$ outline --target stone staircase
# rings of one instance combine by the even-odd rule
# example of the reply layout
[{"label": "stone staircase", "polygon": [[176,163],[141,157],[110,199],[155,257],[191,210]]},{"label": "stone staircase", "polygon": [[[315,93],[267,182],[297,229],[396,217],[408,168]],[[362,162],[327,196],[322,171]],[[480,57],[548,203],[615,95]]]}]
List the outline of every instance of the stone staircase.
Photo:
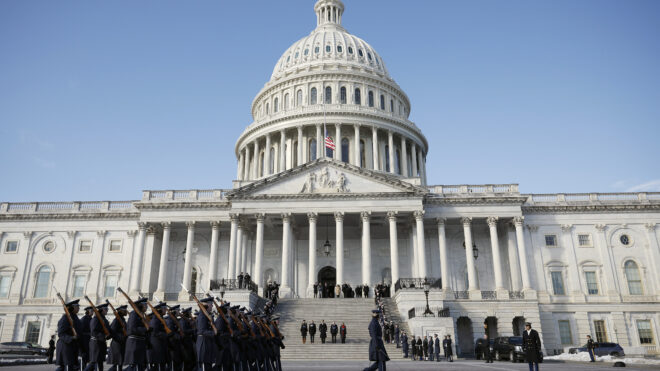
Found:
[{"label": "stone staircase", "polygon": [[[368,326],[371,320],[371,311],[375,306],[372,298],[338,298],[311,299],[279,299],[276,313],[280,316],[280,329],[285,338],[284,343],[287,348],[281,351],[281,359],[292,360],[300,359],[331,360],[368,360],[369,338]],[[315,336],[315,343],[311,345],[309,335],[306,344],[302,344],[302,339],[300,333],[300,326],[304,318],[308,324],[313,320],[317,326],[317,332]],[[343,321],[347,328],[347,339],[345,344],[341,344],[339,335],[336,345],[331,343],[330,326],[334,320],[339,327]],[[396,349],[395,344],[386,344],[386,349],[391,359],[403,359],[402,349]],[[323,319],[328,326],[328,335],[325,345],[321,343],[318,327]]]}]

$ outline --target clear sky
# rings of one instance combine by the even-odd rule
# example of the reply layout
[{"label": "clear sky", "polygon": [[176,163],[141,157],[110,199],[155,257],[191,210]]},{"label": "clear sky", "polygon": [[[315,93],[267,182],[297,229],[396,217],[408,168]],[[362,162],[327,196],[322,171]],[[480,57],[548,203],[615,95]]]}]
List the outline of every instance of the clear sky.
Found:
[{"label": "clear sky", "polygon": [[[294,42],[315,28],[314,0],[258,1],[0,1],[0,201],[139,200],[142,189],[188,189],[229,188],[236,175],[235,140],[251,121],[250,110],[252,99],[268,80],[278,58]],[[660,0],[451,1],[345,0],[344,28],[370,43],[382,56],[390,73],[412,100],[411,118],[424,132],[431,146],[427,159],[429,184],[519,183],[522,193],[660,191]]]}]

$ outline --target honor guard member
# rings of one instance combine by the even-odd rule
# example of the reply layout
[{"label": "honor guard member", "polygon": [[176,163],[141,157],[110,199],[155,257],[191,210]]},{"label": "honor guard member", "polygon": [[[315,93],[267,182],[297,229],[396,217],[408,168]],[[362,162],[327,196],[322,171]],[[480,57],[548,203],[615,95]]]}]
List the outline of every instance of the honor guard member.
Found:
[{"label": "honor guard member", "polygon": [[327,335],[327,324],[326,324],[323,319],[322,322],[319,326],[320,338],[322,343],[325,344],[325,342]]},{"label": "honor guard member", "polygon": [[[88,365],[86,366],[85,371],[98,370],[103,371],[103,364],[105,360],[107,352],[107,345],[106,340],[112,337],[112,334],[109,323],[105,317],[108,311],[108,304],[103,304],[96,307],[97,310],[101,316],[100,320],[95,314],[90,323],[89,361]],[[104,330],[104,326],[109,332],[107,339]]]},{"label": "honor guard member", "polygon": [[247,316],[249,320],[249,325],[254,335],[255,336],[251,338],[255,356],[254,369],[259,370],[265,370],[265,366],[266,354],[264,347],[264,338],[261,334],[259,327],[256,322],[255,318],[256,314],[248,311]]},{"label": "honor guard member", "polygon": [[81,369],[84,369],[89,361],[89,341],[91,336],[90,331],[90,324],[93,314],[93,309],[90,305],[84,308],[84,316],[80,319],[81,325],[81,332],[79,333],[80,339],[80,355],[82,362]]},{"label": "honor guard member", "polygon": [[64,313],[58,322],[57,327],[57,333],[58,339],[56,345],[56,363],[58,371],[68,371],[78,369],[79,343],[79,338],[74,335],[74,329],[77,334],[81,334],[81,325],[80,320],[77,314],[79,311],[79,300],[74,300],[65,304],[73,324],[73,329],[66,313]]},{"label": "honor guard member", "polygon": [[250,370],[250,365],[254,360],[254,351],[253,347],[252,340],[249,333],[249,324],[244,321],[241,315],[241,313],[244,308],[237,308],[237,316],[242,325],[243,330],[242,332],[242,341],[243,345],[241,349],[240,359],[241,361],[241,366],[243,370]]},{"label": "honor guard member", "polygon": [[127,337],[125,351],[124,364],[128,365],[128,370],[137,371],[145,371],[147,364],[147,359],[146,355],[147,347],[146,338],[147,334],[147,330],[141,318],[146,311],[146,298],[142,298],[134,302],[139,312],[133,311],[130,314],[126,325],[128,338]]},{"label": "honor guard member", "polygon": [[336,343],[338,331],[338,327],[334,321],[333,323],[330,327],[330,328],[332,343]]},{"label": "honor guard member", "polygon": [[[196,329],[197,337],[196,342],[197,364],[198,369],[202,371],[211,371],[211,367],[216,359],[216,352],[217,346],[215,342],[215,335],[211,326],[211,323],[204,313],[200,312],[196,320]],[[208,297],[199,300],[204,307],[213,321],[212,312],[212,302],[213,298]]]},{"label": "honor guard member", "polygon": [[382,329],[378,321],[379,316],[381,312],[377,309],[374,310],[372,310],[372,319],[368,327],[370,336],[371,337],[369,345],[369,360],[375,362],[369,367],[364,369],[364,371],[373,371],[377,369],[380,371],[386,371],[386,362],[390,360],[384,346]]},{"label": "honor guard member", "polygon": [[229,330],[230,328],[227,310],[230,304],[229,303],[225,303],[219,306],[222,313],[227,320],[227,323],[221,314],[219,312],[215,322],[215,326],[217,330],[216,341],[219,345],[220,350],[216,352],[215,369],[216,371],[234,370],[233,364],[232,351],[233,342],[231,338]]},{"label": "honor guard member", "polygon": [[182,310],[180,322],[184,336],[182,340],[184,370],[188,371],[193,370],[196,366],[196,361],[195,348],[193,339],[195,338],[194,329],[192,322],[192,306]]},{"label": "honor guard member", "polygon": [[236,370],[240,370],[241,364],[241,356],[243,344],[243,338],[242,334],[239,329],[238,324],[234,319],[236,315],[236,310],[240,306],[228,306],[227,308],[228,318],[229,324],[232,330],[233,335],[231,338],[232,343],[231,348],[231,357],[233,365]]},{"label": "honor guard member", "polygon": [[314,343],[314,338],[316,333],[317,327],[313,320],[310,322],[308,329],[310,337],[310,343]]},{"label": "honor guard member", "polygon": [[112,337],[108,359],[108,364],[112,365],[109,371],[121,371],[123,368],[123,363],[125,347],[127,337],[123,332],[123,330],[126,326],[126,322],[124,318],[127,314],[127,305],[123,305],[115,309],[120,317],[116,317],[110,324],[110,329]]},{"label": "honor guard member", "polygon": [[436,362],[440,362],[440,340],[437,334],[435,334],[434,343],[434,349]]},{"label": "honor guard member", "polygon": [[180,322],[177,317],[180,306],[176,305],[168,308],[172,316],[168,315],[164,317],[167,326],[171,331],[167,340],[169,353],[168,364],[172,370],[181,370],[183,363],[183,348],[182,343],[183,339],[179,331]]},{"label": "honor guard member", "polygon": [[523,333],[523,349],[525,353],[525,358],[529,366],[530,371],[534,370],[538,371],[539,355],[541,348],[541,344],[539,336],[537,331],[531,328],[531,323],[527,322],[525,325],[525,330]]},{"label": "honor guard member", "polygon": [[265,354],[265,360],[264,364],[265,366],[264,370],[270,371],[274,369],[275,363],[275,355],[273,345],[274,339],[270,332],[271,331],[267,324],[268,324],[267,317],[265,314],[260,314],[258,317],[265,335],[263,342],[262,342]]},{"label": "honor guard member", "polygon": [[453,362],[453,351],[452,344],[451,335],[446,335],[445,339],[443,341],[443,347],[446,360],[450,362]]},{"label": "honor guard member", "polygon": [[273,348],[274,358],[273,362],[275,371],[282,371],[280,353],[280,349],[285,349],[285,345],[283,343],[284,338],[283,334],[280,338],[281,334],[278,329],[277,322],[279,317],[275,317],[269,322],[269,326],[271,330],[275,335],[273,339]]},{"label": "honor guard member", "polygon": [[404,358],[408,358],[409,349],[408,338],[405,332],[402,332],[401,337],[402,350],[404,354]]}]

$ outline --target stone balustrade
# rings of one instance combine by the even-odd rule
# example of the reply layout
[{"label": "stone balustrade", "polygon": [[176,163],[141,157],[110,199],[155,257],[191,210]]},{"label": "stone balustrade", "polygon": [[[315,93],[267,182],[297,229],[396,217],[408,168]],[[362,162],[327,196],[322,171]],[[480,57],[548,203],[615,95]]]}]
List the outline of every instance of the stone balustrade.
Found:
[{"label": "stone balustrade", "polygon": [[546,205],[550,204],[554,205],[579,204],[619,203],[648,203],[660,201],[660,192],[642,192],[640,193],[587,193],[555,194],[536,194],[524,195],[529,197],[525,205]]},{"label": "stone balustrade", "polygon": [[519,193],[518,184],[488,184],[484,185],[436,185],[428,186],[429,191],[438,195],[463,196],[470,196],[473,194],[503,194],[518,195]]},{"label": "stone balustrade", "polygon": [[143,191],[142,202],[179,201],[211,201],[226,200],[225,194],[230,190],[220,189],[212,189],[208,190],[147,190]]},{"label": "stone balustrade", "polygon": [[15,214],[44,213],[62,213],[85,212],[136,212],[137,210],[133,204],[135,201],[75,201],[71,202],[32,202],[0,203],[0,213]]}]

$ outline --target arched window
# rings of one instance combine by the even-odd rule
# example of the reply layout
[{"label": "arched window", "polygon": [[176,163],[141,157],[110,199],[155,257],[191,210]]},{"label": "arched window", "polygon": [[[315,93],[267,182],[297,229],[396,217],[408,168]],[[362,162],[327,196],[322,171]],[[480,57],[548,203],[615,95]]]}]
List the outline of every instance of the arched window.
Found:
[{"label": "arched window", "polygon": [[264,162],[265,152],[260,152],[259,159],[259,172],[258,170],[259,176],[264,176],[265,174]]},{"label": "arched window", "polygon": [[347,100],[346,93],[346,89],[345,87],[341,87],[340,90],[340,104],[346,104]]},{"label": "arched window", "polygon": [[331,104],[332,102],[332,90],[329,86],[325,88],[325,93],[324,100],[325,104]]},{"label": "arched window", "polygon": [[277,113],[278,111],[279,101],[277,97],[274,100],[274,113]]},{"label": "arched window", "polygon": [[401,151],[398,149],[396,149],[395,154],[395,173],[400,174],[401,174]]},{"label": "arched window", "polygon": [[270,172],[274,171],[275,167],[275,160],[276,162],[275,155],[275,148],[273,147],[271,147],[270,152],[270,156],[269,161],[270,165],[269,167],[269,171],[267,175],[270,175]]},{"label": "arched window", "polygon": [[265,105],[266,109],[266,114],[269,114],[269,103],[266,103],[266,107]]},{"label": "arched window", "polygon": [[310,92],[310,105],[314,105],[317,104],[317,90],[316,88],[312,88]]},{"label": "arched window", "polygon": [[390,171],[390,167],[389,150],[389,145],[385,145],[385,150],[383,153],[383,155],[385,159],[385,171],[388,172]]},{"label": "arched window", "polygon": [[385,110],[385,99],[384,95],[381,94],[380,97],[380,109]]},{"label": "arched window", "polygon": [[374,98],[373,91],[369,91],[368,94],[368,106],[370,107],[374,107]]},{"label": "arched window", "polygon": [[317,146],[316,139],[310,139],[309,142],[309,149],[308,158],[312,161],[316,160],[317,156]]},{"label": "arched window", "polygon": [[287,92],[284,96],[283,107],[284,110],[287,110],[289,107],[289,95]]},{"label": "arched window", "polygon": [[296,99],[296,106],[298,107],[302,105],[302,90],[298,90],[297,92]]},{"label": "arched window", "polygon": [[628,260],[625,264],[625,273],[628,285],[630,295],[642,295],[643,291],[639,269],[636,263],[632,260]]},{"label": "arched window", "polygon": [[392,100],[390,100],[390,112],[392,112],[393,114],[394,110],[394,101]]},{"label": "arched window", "polygon": [[192,270],[191,281],[190,288],[190,292],[192,293],[196,293],[198,277],[198,273],[197,269],[193,267]]},{"label": "arched window", "polygon": [[359,88],[356,88],[354,92],[354,103],[357,105],[361,105],[361,93]]},{"label": "arched window", "polygon": [[360,165],[361,167],[365,167],[366,161],[366,157],[365,144],[364,140],[360,140]]},{"label": "arched window", "polygon": [[291,166],[292,168],[296,166],[297,166],[298,162],[298,154],[297,156],[298,148],[298,143],[296,140],[293,144],[293,151],[292,156],[291,154],[293,160]]},{"label": "arched window", "polygon": [[343,138],[341,142],[342,153],[341,160],[343,162],[349,163],[349,141],[347,138]]},{"label": "arched window", "polygon": [[50,283],[51,272],[51,268],[47,266],[43,266],[39,268],[37,274],[34,294],[34,298],[46,298],[48,294],[48,290]]}]

